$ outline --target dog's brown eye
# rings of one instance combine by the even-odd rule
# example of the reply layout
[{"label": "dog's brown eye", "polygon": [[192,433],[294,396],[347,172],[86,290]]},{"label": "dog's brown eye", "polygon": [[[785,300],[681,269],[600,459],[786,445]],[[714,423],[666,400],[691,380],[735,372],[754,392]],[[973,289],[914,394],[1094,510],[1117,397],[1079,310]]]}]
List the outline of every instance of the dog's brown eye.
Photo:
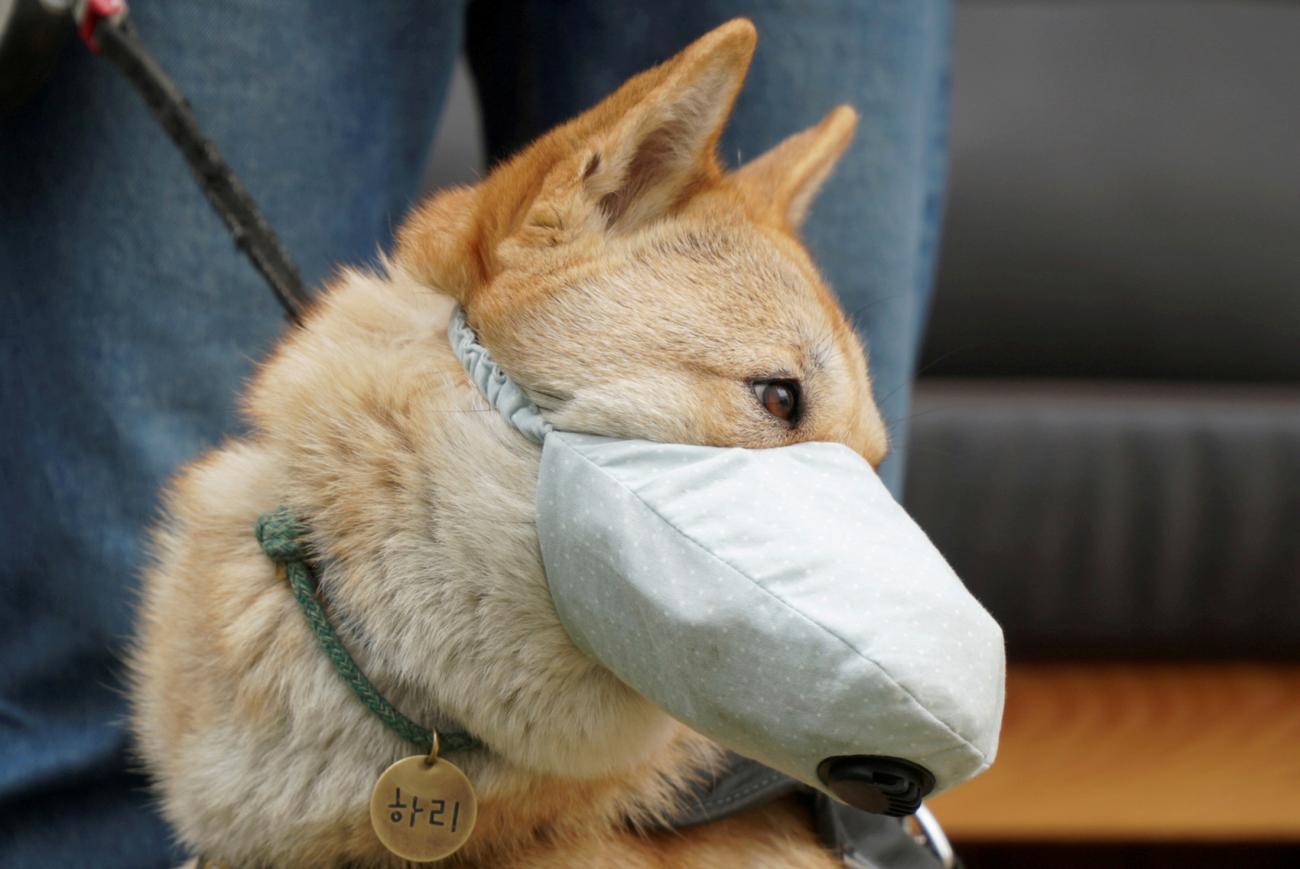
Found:
[{"label": "dog's brown eye", "polygon": [[775,417],[792,424],[797,421],[800,411],[800,391],[798,382],[793,380],[775,380],[771,381],[755,381],[752,386],[756,396],[766,411]]}]

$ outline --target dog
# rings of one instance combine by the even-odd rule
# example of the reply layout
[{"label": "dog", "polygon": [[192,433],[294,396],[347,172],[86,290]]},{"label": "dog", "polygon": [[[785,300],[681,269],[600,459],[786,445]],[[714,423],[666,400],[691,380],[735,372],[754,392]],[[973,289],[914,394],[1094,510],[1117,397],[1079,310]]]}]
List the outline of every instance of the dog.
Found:
[{"label": "dog", "polygon": [[719,165],[715,147],[755,51],[756,29],[743,18],[723,25],[528,147],[476,185],[441,192],[411,212],[379,271],[343,271],[261,366],[242,402],[251,429],[192,463],[171,484],[143,583],[138,632],[131,661],[133,733],[165,814],[188,852],[227,866],[405,866],[382,847],[368,820],[369,793],[380,770],[413,751],[357,701],[316,644],[281,570],[261,550],[252,530],[259,516],[285,505],[309,526],[321,587],[344,642],[370,680],[406,715],[431,727],[465,729],[485,746],[453,756],[479,793],[478,826],[451,865],[552,867],[835,866],[801,803],[784,800],[688,831],[652,832],[681,805],[690,782],[716,764],[721,749],[663,713],[573,646],[548,597],[534,521],[539,449],[508,426],[468,380],[445,335],[450,311],[459,303],[482,342],[559,429],[658,441],[762,448],[813,440],[840,442],[877,465],[888,450],[861,343],[797,235],[811,201],[851,139],[858,116],[846,105],[733,172]]}]

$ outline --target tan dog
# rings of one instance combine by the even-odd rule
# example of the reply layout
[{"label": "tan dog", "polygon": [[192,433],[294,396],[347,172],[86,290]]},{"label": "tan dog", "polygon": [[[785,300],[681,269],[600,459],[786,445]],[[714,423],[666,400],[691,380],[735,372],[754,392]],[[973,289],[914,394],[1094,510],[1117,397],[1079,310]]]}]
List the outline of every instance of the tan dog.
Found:
[{"label": "tan dog", "polygon": [[[755,47],[754,27],[738,19],[706,35],[668,63],[635,77],[594,109],[547,135],[477,185],[440,194],[410,216],[385,274],[344,273],[263,367],[245,400],[253,431],[200,459],[176,479],[156,541],[156,565],[147,573],[134,667],[134,729],[168,817],[186,848],[231,866],[397,865],[370,830],[367,800],[379,771],[413,751],[358,702],[318,648],[282,574],[260,550],[252,530],[259,515],[286,504],[309,524],[332,617],[362,669],[396,706],[422,724],[468,730],[487,748],[453,755],[480,795],[479,826],[453,862],[488,866],[834,866],[797,804],[780,803],[685,833],[643,834],[633,830],[675,810],[686,780],[708,766],[718,750],[650,704],[572,646],[551,605],[534,530],[534,496],[540,450],[506,425],[468,381],[444,334],[453,300],[463,304],[482,341],[561,429],[698,444],[764,447],[809,440],[842,441],[876,464],[887,449],[860,343],[794,234],[812,197],[851,138],[857,116],[846,106],[733,174],[721,171],[714,149]],[[793,393],[766,390],[768,381],[798,381]]]}]

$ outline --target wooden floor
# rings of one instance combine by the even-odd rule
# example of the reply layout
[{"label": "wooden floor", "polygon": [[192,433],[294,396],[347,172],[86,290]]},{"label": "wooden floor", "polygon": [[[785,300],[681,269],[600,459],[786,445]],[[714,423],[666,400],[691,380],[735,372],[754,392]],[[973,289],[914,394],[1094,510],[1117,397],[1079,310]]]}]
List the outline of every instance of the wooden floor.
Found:
[{"label": "wooden floor", "polygon": [[1031,665],[1011,668],[1000,752],[992,769],[977,779],[935,799],[929,804],[955,842],[1300,842],[1300,665]]}]

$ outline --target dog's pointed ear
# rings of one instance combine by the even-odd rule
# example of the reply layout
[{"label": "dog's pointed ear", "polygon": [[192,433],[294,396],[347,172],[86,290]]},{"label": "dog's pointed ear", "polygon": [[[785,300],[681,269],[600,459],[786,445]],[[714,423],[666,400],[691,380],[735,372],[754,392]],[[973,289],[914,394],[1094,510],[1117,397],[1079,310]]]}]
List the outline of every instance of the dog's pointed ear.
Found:
[{"label": "dog's pointed ear", "polygon": [[815,126],[789,137],[772,149],[733,172],[732,179],[754,206],[769,217],[792,228],[800,226],[807,214],[811,203],[851,141],[858,121],[858,114],[850,106],[840,105]]},{"label": "dog's pointed ear", "polygon": [[502,272],[540,251],[565,250],[569,244],[596,242],[610,232],[627,231],[669,213],[694,192],[721,182],[723,175],[716,157],[716,145],[750,64],[757,36],[753,24],[738,18],[709,32],[666,63],[637,75],[596,106],[537,140],[473,187],[444,192],[415,210],[399,231],[394,261],[416,278],[466,303]]},{"label": "dog's pointed ear", "polygon": [[610,229],[632,228],[666,214],[696,186],[720,176],[715,149],[751,61],[757,34],[750,21],[738,18],[711,31],[664,64],[634,78],[590,112],[590,134],[581,163],[581,182]]}]

